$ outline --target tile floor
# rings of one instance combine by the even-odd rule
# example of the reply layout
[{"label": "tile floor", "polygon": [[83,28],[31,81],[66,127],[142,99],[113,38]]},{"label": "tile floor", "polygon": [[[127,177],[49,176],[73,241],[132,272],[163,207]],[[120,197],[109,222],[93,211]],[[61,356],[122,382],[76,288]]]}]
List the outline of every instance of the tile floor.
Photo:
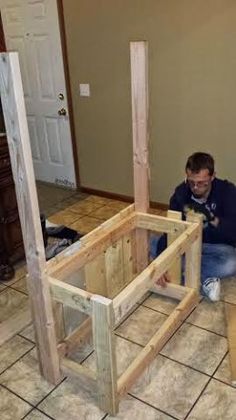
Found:
[{"label": "tile floor", "polygon": [[[236,279],[228,279],[223,284],[222,302],[211,304],[203,300],[169,341],[154,361],[147,369],[120,404],[120,410],[117,419],[158,420],[182,419],[195,420],[236,420],[236,389],[231,386],[224,314],[224,301],[236,305]],[[109,415],[98,408],[93,395],[87,390],[82,390],[76,379],[64,378],[57,387],[47,383],[39,374],[33,328],[32,324],[1,346],[0,357],[0,420],[47,420],[110,419]],[[40,184],[38,187],[40,208],[52,222],[65,224],[85,234],[128,204],[122,202],[54,188]],[[137,305],[134,311],[116,330],[118,374],[124,370],[147,342],[157,327],[161,325],[177,303],[172,300],[151,295]],[[13,281],[0,285],[0,323],[12,314],[29,304],[25,282],[25,267],[21,264]],[[74,355],[75,360],[82,359],[84,364],[94,369],[94,356],[90,344],[84,351]]]}]

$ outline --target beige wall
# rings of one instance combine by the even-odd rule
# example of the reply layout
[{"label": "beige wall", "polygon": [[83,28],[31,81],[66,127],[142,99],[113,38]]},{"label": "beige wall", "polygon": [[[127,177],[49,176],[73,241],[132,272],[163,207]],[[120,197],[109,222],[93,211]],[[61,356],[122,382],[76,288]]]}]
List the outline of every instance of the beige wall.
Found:
[{"label": "beige wall", "polygon": [[[147,40],[149,44],[150,134],[151,190],[151,200],[166,202],[176,183],[181,181],[186,158],[192,152],[202,150],[211,152],[216,158],[218,176],[231,178],[236,183],[236,0],[64,0],[64,10],[75,119],[81,181],[82,186],[128,195],[132,195],[132,147],[130,91],[129,40]],[[79,83],[90,83],[91,98],[79,97]]]}]

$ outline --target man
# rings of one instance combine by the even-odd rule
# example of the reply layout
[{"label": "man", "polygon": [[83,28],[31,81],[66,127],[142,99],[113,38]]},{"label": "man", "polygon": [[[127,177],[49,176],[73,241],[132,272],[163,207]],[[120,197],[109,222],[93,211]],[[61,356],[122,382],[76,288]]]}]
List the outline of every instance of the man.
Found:
[{"label": "man", "polygon": [[[218,301],[220,298],[220,279],[231,276],[236,275],[236,187],[231,183],[226,180],[222,180],[215,177],[214,160],[210,154],[200,152],[196,152],[188,158],[185,169],[186,171],[186,180],[178,186],[170,200],[170,210],[182,211],[184,218],[189,211],[194,211],[203,214],[203,235],[202,258],[201,273],[202,293],[212,301]],[[166,247],[164,236],[157,242],[156,256]],[[169,280],[167,273],[156,282],[164,287]]]}]

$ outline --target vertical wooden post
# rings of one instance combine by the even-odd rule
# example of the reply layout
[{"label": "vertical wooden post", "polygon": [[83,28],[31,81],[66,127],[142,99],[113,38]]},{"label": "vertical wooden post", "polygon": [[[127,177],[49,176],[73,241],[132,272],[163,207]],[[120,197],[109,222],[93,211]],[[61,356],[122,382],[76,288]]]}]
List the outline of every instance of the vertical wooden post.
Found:
[{"label": "vertical wooden post", "polygon": [[231,384],[236,387],[236,306],[225,303],[225,311],[227,323],[227,334],[229,353],[230,364],[231,374]]},{"label": "vertical wooden post", "polygon": [[46,379],[53,383],[57,383],[61,377],[60,372],[51,300],[46,271],[46,264],[38,204],[30,146],[28,129],[18,55],[17,53],[2,53],[0,57],[0,83],[1,97],[8,141],[13,175],[15,183],[18,206],[22,230],[29,276],[28,277],[28,286],[33,318],[35,327],[38,346],[38,351],[41,369]]},{"label": "vertical wooden post", "polygon": [[115,348],[114,319],[113,302],[109,299],[99,296],[94,295],[91,300],[93,305],[93,339],[96,356],[96,360],[97,370],[96,374],[97,378],[98,394],[98,400],[100,408],[114,415],[118,412],[117,383],[117,368]]},{"label": "vertical wooden post", "polygon": [[[179,284],[181,283],[181,257],[179,257],[179,258],[175,260],[169,270],[168,270],[171,280],[172,283]],[[168,210],[167,215],[167,217],[178,220],[182,220],[182,216],[181,212],[174,211],[172,210]],[[174,233],[169,233],[167,236],[167,243],[168,247],[179,235],[179,232],[172,232]]]},{"label": "vertical wooden post", "polygon": [[198,214],[188,214],[187,217],[187,221],[195,223],[197,222],[201,224],[200,225],[199,234],[197,238],[190,246],[186,253],[185,258],[186,258],[185,265],[185,286],[196,289],[198,293],[200,289],[201,273],[201,264],[202,242],[202,216]]},{"label": "vertical wooden post", "polygon": [[[148,212],[149,206],[149,172],[148,149],[148,81],[147,58],[147,42],[143,41],[138,42],[131,42],[130,45],[131,69],[131,84],[132,108],[133,149],[134,181],[135,211]],[[148,232],[137,228],[136,239],[136,251],[137,271],[138,273],[144,269],[148,263]]]}]

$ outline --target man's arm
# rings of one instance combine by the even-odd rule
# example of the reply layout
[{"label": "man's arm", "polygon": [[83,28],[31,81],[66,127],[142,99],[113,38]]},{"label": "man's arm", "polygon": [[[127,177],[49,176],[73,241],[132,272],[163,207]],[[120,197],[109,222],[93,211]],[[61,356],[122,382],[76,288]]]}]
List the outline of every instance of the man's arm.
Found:
[{"label": "man's arm", "polygon": [[224,204],[223,213],[222,217],[215,217],[210,223],[215,231],[215,235],[219,237],[224,242],[229,243],[236,244],[236,188],[232,183],[228,183],[225,193],[224,198],[223,196]]}]

